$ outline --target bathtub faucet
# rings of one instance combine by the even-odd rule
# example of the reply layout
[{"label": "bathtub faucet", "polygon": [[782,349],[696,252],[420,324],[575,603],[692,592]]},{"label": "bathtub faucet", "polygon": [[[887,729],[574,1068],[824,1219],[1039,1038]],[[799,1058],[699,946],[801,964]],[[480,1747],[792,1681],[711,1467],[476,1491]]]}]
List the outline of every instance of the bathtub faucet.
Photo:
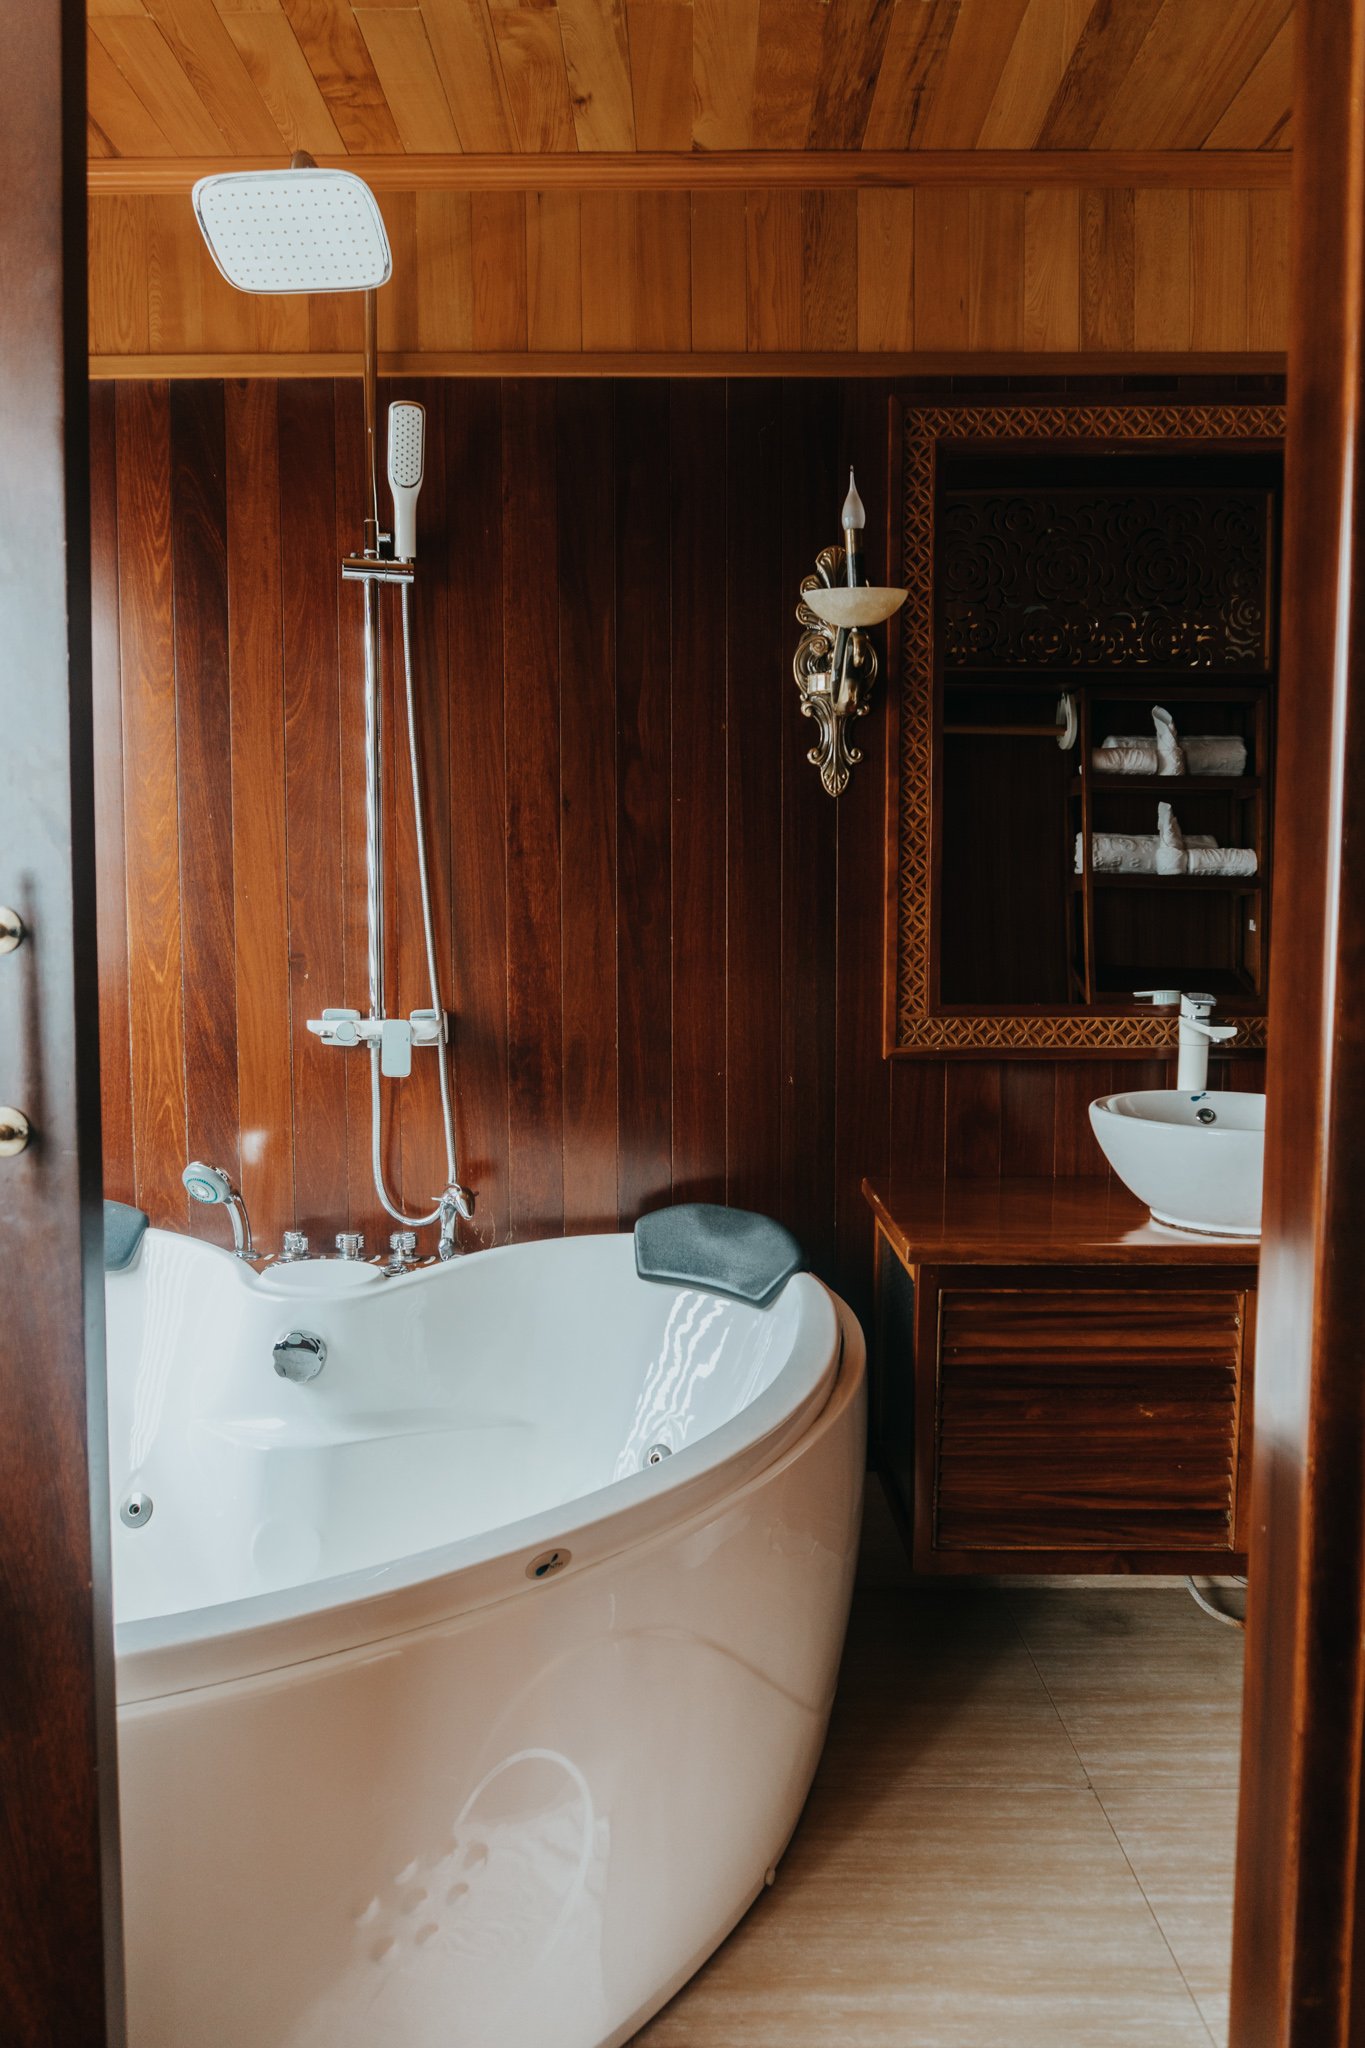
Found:
[{"label": "bathtub faucet", "polygon": [[458,1220],[471,1221],[474,1211],[474,1196],[457,1182],[452,1180],[438,1199],[440,1226],[438,1252],[439,1260],[446,1261],[457,1255],[459,1248],[456,1232]]}]

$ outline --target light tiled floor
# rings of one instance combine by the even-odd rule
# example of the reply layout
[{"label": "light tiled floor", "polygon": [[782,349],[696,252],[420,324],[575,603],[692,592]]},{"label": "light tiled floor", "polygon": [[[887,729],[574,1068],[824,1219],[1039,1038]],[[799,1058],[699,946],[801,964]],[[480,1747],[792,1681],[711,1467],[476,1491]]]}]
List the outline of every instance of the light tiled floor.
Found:
[{"label": "light tiled floor", "polygon": [[886,1582],[860,1588],[829,1744],[810,1802],[775,1884],[696,1979],[637,2037],[638,2048],[1207,2048],[1225,2041],[1241,1677],[1241,1636],[1202,1616],[1183,1590],[1020,1588],[919,1590]]}]

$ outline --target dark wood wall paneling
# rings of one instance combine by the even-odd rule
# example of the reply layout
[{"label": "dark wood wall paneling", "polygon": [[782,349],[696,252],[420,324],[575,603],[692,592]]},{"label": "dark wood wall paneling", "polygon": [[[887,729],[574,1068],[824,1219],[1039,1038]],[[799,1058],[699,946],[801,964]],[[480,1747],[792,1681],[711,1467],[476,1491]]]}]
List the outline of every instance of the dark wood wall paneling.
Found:
[{"label": "dark wood wall paneling", "polygon": [[[864,762],[837,806],[820,789],[790,674],[796,589],[819,547],[835,539],[845,464],[854,460],[875,521],[886,507],[889,386],[874,381],[445,381],[401,386],[429,408],[415,608],[438,928],[453,1009],[462,1173],[480,1196],[471,1242],[617,1227],[667,1199],[723,1199],[778,1214],[801,1234],[819,1270],[867,1306],[872,1227],[858,1190],[864,1174],[1066,1175],[1100,1170],[1084,1112],[1095,1093],[1167,1079],[1155,1062],[884,1062],[880,1055],[885,771],[881,715],[863,726]],[[317,1043],[304,1023],[328,1004],[365,1002],[359,592],[339,582],[337,554],[357,543],[363,456],[356,386],[302,382],[99,385],[93,392],[97,710],[100,748],[101,967],[108,1189],[169,1226],[219,1236],[221,1220],[187,1203],[178,1176],[188,1156],[208,1156],[238,1176],[260,1238],[354,1227],[382,1245],[388,1226],[370,1192],[367,1063]],[[399,803],[405,728],[388,731],[394,853],[389,870],[390,1007],[426,1004],[410,825]],[[387,1091],[389,1171],[413,1203],[444,1180],[434,1063],[418,1054],[412,1081]],[[1259,1061],[1228,1065],[1234,1084],[1260,1085]],[[1208,380],[1167,380],[1162,391],[1207,397]],[[1136,380],[1087,380],[1085,394],[1115,394]]]}]

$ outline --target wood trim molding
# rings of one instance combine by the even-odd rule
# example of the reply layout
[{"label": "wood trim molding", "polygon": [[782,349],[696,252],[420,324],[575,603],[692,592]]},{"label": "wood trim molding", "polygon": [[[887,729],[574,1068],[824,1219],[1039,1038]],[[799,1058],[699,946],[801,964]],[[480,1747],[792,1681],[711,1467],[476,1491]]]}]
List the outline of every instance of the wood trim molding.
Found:
[{"label": "wood trim molding", "polygon": [[[755,152],[504,155],[435,154],[319,156],[319,166],[350,169],[377,191],[425,192],[630,191],[908,188],[930,186],[1046,186],[1263,190],[1288,188],[1291,156],[1286,150],[1036,151],[846,151]],[[99,158],[87,164],[91,195],[172,195],[186,192],[199,177],[252,168],[285,168],[290,159],[281,157]]]},{"label": "wood trim molding", "polygon": [[[1285,408],[1277,405],[1112,405],[957,405],[904,409],[898,422],[901,581],[910,593],[897,622],[899,679],[887,756],[889,843],[887,888],[886,1045],[887,1056],[1026,1055],[1038,1052],[1102,1056],[1167,1052],[1175,1046],[1176,1024],[1167,1014],[1121,1015],[1078,1010],[1007,1013],[939,1013],[932,1000],[933,896],[932,788],[934,705],[933,618],[933,509],[938,445],[948,438],[987,442],[1140,441],[1155,445],[1195,439],[1279,444],[1284,432]],[[1238,1018],[1238,1049],[1265,1046],[1264,1017]]]},{"label": "wood trim molding", "polygon": [[[387,377],[579,378],[628,377],[653,378],[820,377],[876,379],[934,376],[1067,376],[1284,374],[1286,358],[1279,352],[1066,353],[1052,351],[968,354],[954,350],[899,353],[849,352],[595,352],[380,352],[379,373]],[[359,351],[351,352],[91,355],[88,372],[94,381],[118,380],[359,377]]]}]

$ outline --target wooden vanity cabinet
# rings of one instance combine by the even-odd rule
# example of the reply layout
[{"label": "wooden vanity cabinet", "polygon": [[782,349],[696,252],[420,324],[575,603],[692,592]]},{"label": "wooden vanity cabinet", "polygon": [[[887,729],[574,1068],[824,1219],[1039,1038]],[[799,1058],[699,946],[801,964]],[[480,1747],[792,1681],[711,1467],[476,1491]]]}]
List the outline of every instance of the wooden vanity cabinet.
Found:
[{"label": "wooden vanity cabinet", "polygon": [[1156,1227],[1126,1190],[1100,1181],[967,1183],[928,1194],[866,1184],[877,1228],[877,1310],[873,1372],[873,1423],[877,1458],[921,1573],[1238,1571],[1244,1568],[1250,1461],[1257,1244],[1179,1236]]}]

